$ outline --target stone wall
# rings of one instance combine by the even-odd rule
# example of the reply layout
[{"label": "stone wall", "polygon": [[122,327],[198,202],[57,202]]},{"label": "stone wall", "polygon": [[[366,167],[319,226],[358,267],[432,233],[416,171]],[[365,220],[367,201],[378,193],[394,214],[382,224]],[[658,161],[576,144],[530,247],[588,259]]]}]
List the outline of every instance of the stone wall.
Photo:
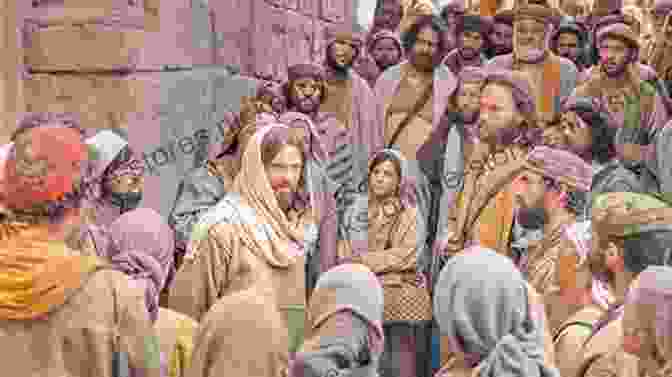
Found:
[{"label": "stone wall", "polygon": [[354,24],[356,0],[147,0],[0,0],[2,78],[0,85],[1,142],[6,143],[23,111],[68,111],[77,113],[86,129],[118,128],[127,130],[132,148],[142,156],[147,174],[145,204],[168,215],[182,177],[205,159],[207,147],[221,136],[218,125],[225,111],[238,111],[241,96],[254,94],[258,78],[284,80],[288,65],[307,61],[321,62],[328,29],[333,26]]}]

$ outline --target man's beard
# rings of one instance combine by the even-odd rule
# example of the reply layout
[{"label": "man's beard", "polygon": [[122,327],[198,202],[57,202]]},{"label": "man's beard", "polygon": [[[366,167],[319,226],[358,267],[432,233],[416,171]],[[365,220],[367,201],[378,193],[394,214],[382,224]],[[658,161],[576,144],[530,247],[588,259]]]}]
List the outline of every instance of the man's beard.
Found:
[{"label": "man's beard", "polygon": [[423,55],[417,54],[411,54],[410,59],[409,59],[414,67],[419,71],[424,72],[432,72],[437,65],[438,65],[438,61],[437,56],[427,55],[421,54]]},{"label": "man's beard", "polygon": [[608,268],[606,258],[606,253],[601,250],[593,250],[588,254],[588,258],[589,268],[592,274],[596,279],[605,283],[609,283],[613,281],[614,275],[612,271]]},{"label": "man's beard", "polygon": [[472,124],[476,122],[478,120],[479,116],[479,111],[462,111],[461,113],[460,111],[460,116],[464,124]]},{"label": "man's beard", "polygon": [[297,98],[293,100],[296,110],[301,113],[306,114],[312,114],[316,112],[319,108],[320,104],[319,99],[312,97],[306,97],[301,99]]},{"label": "man's beard", "polygon": [[463,47],[459,50],[460,56],[466,60],[471,60],[476,58],[479,54],[479,50],[469,47]]},{"label": "man's beard", "polygon": [[512,53],[512,47],[508,45],[504,44],[498,44],[493,46],[493,48],[495,55],[504,55]]},{"label": "man's beard", "polygon": [[338,62],[330,55],[327,58],[327,64],[333,75],[337,78],[347,78],[350,71],[354,63],[354,58],[348,64],[342,64]]},{"label": "man's beard", "polygon": [[601,66],[604,73],[609,77],[617,77],[621,75],[626,71],[627,67],[627,64],[628,63],[624,62],[619,64],[609,65],[603,62]]},{"label": "man's beard", "polygon": [[377,60],[375,60],[376,66],[382,71],[384,71],[388,68],[397,64],[397,62],[390,58],[386,57],[382,57]]},{"label": "man's beard", "polygon": [[543,207],[528,208],[526,207],[521,207],[517,212],[516,218],[518,222],[523,228],[533,230],[542,228],[546,221],[546,213]]},{"label": "man's beard", "polygon": [[521,61],[525,63],[536,63],[543,59],[545,55],[546,51],[543,47],[541,48],[534,47],[520,46],[518,50],[519,52],[524,51],[524,53],[520,53],[516,58]]}]

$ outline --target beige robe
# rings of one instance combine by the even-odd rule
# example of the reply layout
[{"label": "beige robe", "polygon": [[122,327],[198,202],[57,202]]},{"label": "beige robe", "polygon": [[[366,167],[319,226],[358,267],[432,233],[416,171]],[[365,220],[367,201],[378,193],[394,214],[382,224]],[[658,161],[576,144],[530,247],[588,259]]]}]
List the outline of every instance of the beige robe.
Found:
[{"label": "beige robe", "polygon": [[593,324],[597,322],[605,312],[602,309],[594,305],[589,305],[576,313],[566,320],[554,333],[554,342],[557,367],[560,371],[561,376],[574,376],[582,355],[576,351],[581,349],[583,345],[590,335],[591,330],[584,326],[573,324],[575,325],[569,325],[578,321],[589,324]]},{"label": "beige robe", "polygon": [[288,268],[274,268],[254,250],[245,245],[237,234],[234,234],[232,227],[224,222],[210,227],[208,238],[199,244],[193,258],[186,258],[181,268],[177,273],[170,292],[169,307],[200,321],[204,314],[222,297],[256,286],[272,288],[277,291],[277,304],[282,307],[293,306],[305,306],[305,256],[298,257],[293,265]]},{"label": "beige robe", "polygon": [[[448,357],[448,362],[437,372],[436,377],[478,377],[478,373],[480,369],[479,365],[473,368],[466,367],[462,360],[457,355],[453,354]],[[545,346],[544,363],[549,367],[555,367],[555,354],[551,334],[547,325],[545,326],[544,333],[545,333],[544,340]],[[528,290],[531,308],[544,306],[543,297],[536,292],[533,287],[528,284]]]},{"label": "beige robe", "polygon": [[156,332],[159,336],[159,344],[160,350],[166,361],[168,366],[168,375],[165,377],[184,377],[191,358],[194,344],[194,337],[199,324],[196,321],[189,317],[169,309],[159,308],[158,317],[154,325]]},{"label": "beige robe", "polygon": [[[576,377],[583,377],[588,376],[587,371],[591,368],[598,368],[598,364],[594,367],[592,366],[599,360],[619,350],[621,346],[622,326],[622,319],[617,319],[611,322],[585,344],[579,352],[581,355],[580,360],[577,365]],[[606,361],[602,360],[599,367],[603,368]]]},{"label": "beige robe", "polygon": [[[118,328],[123,351],[128,354],[131,365],[147,377],[160,377],[160,371],[156,334],[150,322],[145,303],[144,292],[134,287],[128,277],[119,271],[102,270],[93,274],[80,291],[71,297],[66,304],[42,319],[29,321],[0,320],[0,352],[4,361],[3,376],[28,377],[81,377],[85,376],[112,377],[112,364],[113,354],[117,349],[114,342],[114,330]],[[115,325],[115,309],[119,323]],[[113,303],[116,297],[116,308]]]},{"label": "beige robe", "polygon": [[289,358],[288,352],[289,344],[288,334],[282,318],[273,301],[272,292],[255,289],[250,289],[227,296],[218,301],[204,317],[196,335],[193,355],[186,376],[195,377],[287,377]]}]

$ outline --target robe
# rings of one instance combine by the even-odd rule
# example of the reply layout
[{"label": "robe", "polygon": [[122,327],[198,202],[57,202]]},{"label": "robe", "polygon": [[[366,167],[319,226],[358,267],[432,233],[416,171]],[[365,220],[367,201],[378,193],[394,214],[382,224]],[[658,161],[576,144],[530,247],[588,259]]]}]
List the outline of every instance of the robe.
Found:
[{"label": "robe", "polygon": [[[403,209],[395,215],[381,219],[368,214],[368,197],[362,194],[347,212],[346,219],[347,229],[343,229],[341,233],[347,233],[339,243],[339,253],[342,257],[367,266],[377,275],[383,287],[384,303],[384,313],[383,317],[386,341],[386,348],[381,360],[381,376],[407,376],[426,375],[430,372],[428,356],[429,352],[428,335],[428,325],[432,317],[431,299],[428,290],[417,278],[417,259],[419,247],[424,247],[422,221],[416,217],[419,213],[415,207]],[[368,227],[367,238],[368,248],[363,250],[355,245],[354,249],[350,240],[357,239],[359,235],[351,234],[353,230],[358,230]],[[368,216],[368,223],[363,226],[356,226],[361,220],[363,213]]]},{"label": "robe", "polygon": [[257,224],[260,231],[260,236],[266,232],[263,219],[259,218],[255,210],[244,203],[237,194],[230,193],[215,207],[208,213],[216,214],[224,219],[210,226],[206,238],[193,244],[193,253],[186,255],[182,266],[176,275],[170,290],[169,304],[170,308],[200,321],[207,311],[222,297],[253,287],[274,290],[278,308],[284,314],[288,331],[294,337],[291,341],[292,351],[300,345],[302,333],[301,327],[303,322],[306,300],[306,274],[305,267],[307,255],[314,253],[318,240],[317,229],[313,219],[308,216],[297,219],[305,230],[303,249],[305,253],[297,257],[294,263],[286,268],[274,267],[258,253],[257,249],[247,244],[238,232],[236,223]]},{"label": "robe", "polygon": [[564,321],[556,330],[553,335],[553,339],[555,350],[556,364],[562,376],[574,376],[578,364],[581,360],[582,355],[578,352],[590,336],[592,332],[592,328],[604,314],[604,311],[596,305],[589,305],[580,310]]},{"label": "robe", "polygon": [[[80,290],[75,293],[64,305],[38,320],[26,321],[0,319],[0,350],[5,361],[4,372],[6,376],[40,376],[46,377],[79,376],[116,377],[112,372],[112,355],[120,349],[127,354],[132,368],[140,375],[148,377],[160,377],[160,358],[157,337],[148,317],[143,291],[134,287],[129,278],[119,271],[101,270],[93,274]],[[123,345],[119,349],[115,349],[112,335],[117,328]]]},{"label": "robe", "polygon": [[[428,160],[433,161],[436,156],[426,156],[418,153],[426,143],[430,143],[432,133],[440,129],[442,118],[450,100],[457,87],[457,77],[443,65],[439,65],[434,71],[432,95],[425,109],[420,112],[425,115],[416,116],[399,136],[394,149],[399,149],[409,162],[410,169],[416,180],[418,203],[418,210],[423,219],[430,219],[432,202],[443,200],[436,195],[445,195],[445,203],[451,203],[459,191],[457,187],[450,187],[444,182],[433,182],[434,187],[438,184],[442,185],[443,193],[438,189],[433,189],[421,167]],[[405,80],[406,72],[410,71],[409,62],[405,61],[398,65],[388,68],[378,79],[374,91],[377,100],[376,111],[381,127],[387,130],[387,138],[391,137],[390,133],[396,129],[395,125],[404,117],[404,113],[392,114],[388,117],[388,112],[398,96],[406,94],[399,92]],[[436,224],[429,224],[426,235],[434,235]],[[413,97],[407,100],[409,108],[418,99]],[[427,262],[420,261],[421,269],[427,268]],[[431,237],[426,243],[431,246]],[[423,129],[423,133],[418,132]]]},{"label": "robe", "polygon": [[165,308],[159,308],[157,320],[154,325],[154,328],[159,337],[159,346],[166,369],[165,377],[185,377],[190,362],[194,344],[194,337],[199,324],[189,317]]},{"label": "robe", "polygon": [[587,371],[599,360],[604,357],[617,351],[621,347],[622,325],[622,319],[619,318],[612,321],[590,338],[584,344],[579,353],[582,356],[577,364],[577,377],[584,377],[588,376]]},{"label": "robe", "polygon": [[447,54],[442,63],[446,65],[451,71],[454,75],[459,75],[464,67],[481,67],[486,64],[487,60],[484,54],[480,54],[471,60],[466,60],[462,58],[457,47]]}]

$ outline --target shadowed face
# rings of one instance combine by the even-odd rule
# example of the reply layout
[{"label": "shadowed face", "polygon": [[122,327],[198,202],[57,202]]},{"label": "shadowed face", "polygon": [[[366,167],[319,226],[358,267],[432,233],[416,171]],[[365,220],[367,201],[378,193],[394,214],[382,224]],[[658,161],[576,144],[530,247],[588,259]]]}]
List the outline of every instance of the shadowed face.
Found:
[{"label": "shadowed face", "polygon": [[396,193],[398,189],[400,181],[400,177],[398,169],[392,161],[388,159],[376,164],[371,171],[369,179],[370,190],[377,198],[387,198]]},{"label": "shadowed face", "polygon": [[510,132],[520,124],[520,116],[516,106],[512,91],[509,87],[495,83],[491,83],[486,85],[481,94],[480,102],[479,133],[481,139],[491,142],[499,141],[501,136]]},{"label": "shadowed face", "polygon": [[557,46],[558,54],[561,56],[576,62],[578,55],[579,50],[578,47],[578,36],[574,33],[566,32],[568,33],[563,33],[558,36]]},{"label": "shadowed face", "polygon": [[272,161],[266,165],[266,174],[277,199],[278,203],[283,210],[287,210],[291,205],[295,195],[298,191],[303,169],[303,157],[299,149],[293,145],[283,145],[280,150]]},{"label": "shadowed face", "polygon": [[546,28],[545,24],[537,20],[529,19],[523,19],[515,23],[514,31],[517,41],[517,52],[520,59],[527,60],[533,60],[537,59],[543,55],[545,48],[546,32]]},{"label": "shadowed face", "polygon": [[466,123],[472,123],[477,120],[480,108],[481,84],[479,83],[463,83],[460,87],[457,94],[457,105]]},{"label": "shadowed face", "polygon": [[350,68],[353,64],[356,51],[354,47],[349,43],[345,41],[336,41],[330,45],[329,52],[329,58],[328,63],[334,68],[341,69],[341,70]]},{"label": "shadowed face", "polygon": [[600,45],[600,64],[605,73],[609,76],[618,76],[624,72],[627,66],[629,56],[631,53],[630,47],[622,40],[615,38],[604,38]]},{"label": "shadowed face", "polygon": [[417,38],[411,52],[410,62],[420,71],[429,72],[433,71],[435,57],[438,52],[439,46],[439,35],[430,26],[425,27],[418,33]]},{"label": "shadowed face", "polygon": [[513,28],[507,24],[499,23],[495,23],[494,26],[494,30],[490,37],[490,40],[495,51],[495,55],[502,55],[511,53],[513,49],[512,45],[513,41]]},{"label": "shadowed face", "polygon": [[296,108],[297,111],[305,114],[311,114],[317,111],[320,105],[320,101],[322,93],[322,84],[318,81],[312,78],[299,78],[293,82],[291,97],[292,103]]},{"label": "shadowed face", "polygon": [[398,27],[401,21],[403,15],[401,5],[396,1],[384,1],[376,13],[374,17],[374,28],[381,29],[393,31]]},{"label": "shadowed face", "polygon": [[382,38],[376,41],[371,51],[371,54],[378,67],[384,70],[399,63],[401,59],[401,51],[397,42],[390,38]]},{"label": "shadowed face", "polygon": [[484,41],[480,33],[472,31],[466,31],[462,33],[461,42],[462,46],[460,52],[465,59],[472,59],[478,56],[483,46]]}]

